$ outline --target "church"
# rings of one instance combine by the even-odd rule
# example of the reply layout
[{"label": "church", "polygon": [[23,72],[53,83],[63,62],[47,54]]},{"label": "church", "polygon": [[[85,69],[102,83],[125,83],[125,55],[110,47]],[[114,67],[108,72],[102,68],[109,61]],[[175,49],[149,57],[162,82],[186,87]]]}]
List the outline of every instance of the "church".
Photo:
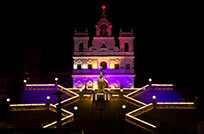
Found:
[{"label": "church", "polygon": [[[133,29],[125,30],[120,27],[118,37],[114,36],[111,22],[109,22],[106,13],[106,6],[103,4],[100,19],[95,26],[95,34],[91,36],[86,28],[83,32],[77,29],[74,30],[74,48],[72,57],[73,59],[73,69],[72,71],[73,87],[65,87],[61,85],[60,80],[68,81],[61,77],[55,77],[51,83],[41,82],[43,83],[32,82],[32,80],[27,78],[22,81],[22,86],[23,90],[20,104],[12,104],[12,98],[6,98],[5,103],[8,110],[8,122],[15,128],[43,128],[47,130],[46,128],[63,128],[66,133],[69,132],[88,133],[105,133],[109,134],[128,133],[138,133],[142,134],[151,133],[167,133],[173,131],[187,133],[194,133],[198,129],[194,126],[198,123],[199,115],[196,101],[186,101],[175,89],[175,85],[171,84],[154,84],[150,78],[148,83],[142,87],[135,88],[134,82],[135,78],[134,61],[135,57],[134,52],[134,41],[135,37]],[[55,129],[51,129],[54,133]]]},{"label": "church", "polygon": [[[89,36],[88,30],[82,31],[84,32],[79,32],[75,29],[73,38],[74,42],[73,63],[73,70],[72,74],[73,82],[73,88],[83,88],[85,85],[88,88],[97,88],[97,82],[99,75],[99,71],[100,65],[103,69],[103,71],[105,82],[105,88],[118,88],[122,87],[127,88],[134,88],[134,80],[135,76],[134,69],[134,38],[133,28],[128,31],[123,31],[120,28],[119,37],[115,37],[112,33],[112,24],[108,20],[106,14],[106,7],[104,4],[102,7],[102,13],[99,22],[95,26],[95,34],[92,40]],[[116,44],[116,39],[120,40],[119,41],[119,45]]]}]

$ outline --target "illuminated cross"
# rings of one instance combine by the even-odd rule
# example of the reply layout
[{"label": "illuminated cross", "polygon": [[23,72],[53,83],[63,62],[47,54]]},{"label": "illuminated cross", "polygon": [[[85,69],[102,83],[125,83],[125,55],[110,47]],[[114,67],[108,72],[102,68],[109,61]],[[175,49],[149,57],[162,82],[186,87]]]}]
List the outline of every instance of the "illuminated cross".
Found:
[{"label": "illuminated cross", "polygon": [[103,12],[105,11],[106,7],[104,4],[101,8],[102,8]]}]

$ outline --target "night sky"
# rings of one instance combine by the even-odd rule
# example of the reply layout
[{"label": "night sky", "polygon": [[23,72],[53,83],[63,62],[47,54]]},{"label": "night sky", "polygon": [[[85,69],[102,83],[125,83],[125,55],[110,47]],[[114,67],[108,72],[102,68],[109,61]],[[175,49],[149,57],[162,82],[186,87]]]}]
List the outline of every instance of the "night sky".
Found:
[{"label": "night sky", "polygon": [[200,37],[199,29],[199,25],[201,18],[199,9],[193,3],[163,2],[155,2],[157,1],[139,3],[132,0],[119,1],[117,0],[113,1],[109,0],[105,1],[99,0],[95,1],[89,0],[74,0],[74,2],[68,1],[65,3],[56,2],[38,3],[27,3],[18,1],[15,3],[2,3],[1,20],[0,57],[1,62],[0,71],[0,76],[14,77],[20,73],[24,73],[27,68],[33,75],[38,74],[39,76],[46,75],[47,72],[72,72],[73,32],[75,27],[84,28],[88,28],[89,32],[94,34],[94,26],[99,20],[101,11],[100,7],[105,3],[107,6],[107,13],[109,21],[113,23],[113,33],[117,36],[120,27],[128,28],[133,26],[135,33],[135,53],[136,87],[142,86],[147,83],[148,78],[151,77],[155,83],[172,83],[178,85],[182,91],[193,96],[197,95],[203,90],[201,86],[202,82],[200,78],[202,69],[201,64],[203,60],[201,56],[202,53],[201,44],[197,42]]}]

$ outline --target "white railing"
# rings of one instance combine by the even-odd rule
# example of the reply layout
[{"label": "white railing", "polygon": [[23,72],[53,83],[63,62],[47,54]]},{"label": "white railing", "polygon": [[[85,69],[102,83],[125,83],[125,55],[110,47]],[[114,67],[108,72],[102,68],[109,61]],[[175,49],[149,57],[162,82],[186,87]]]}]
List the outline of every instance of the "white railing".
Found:
[{"label": "white railing", "polygon": [[192,102],[175,102],[169,103],[163,102],[160,102],[156,103],[156,109],[195,109],[196,107],[194,103]]}]

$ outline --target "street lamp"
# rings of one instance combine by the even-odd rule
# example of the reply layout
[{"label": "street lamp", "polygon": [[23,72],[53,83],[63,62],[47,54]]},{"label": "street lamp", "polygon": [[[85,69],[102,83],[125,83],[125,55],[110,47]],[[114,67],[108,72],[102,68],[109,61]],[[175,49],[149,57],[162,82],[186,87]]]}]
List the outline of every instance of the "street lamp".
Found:
[{"label": "street lamp", "polygon": [[78,110],[78,106],[74,106],[74,110],[77,111]]},{"label": "street lamp", "polygon": [[156,98],[155,94],[153,97],[152,95],[152,99],[155,100]]},{"label": "street lamp", "polygon": [[[58,102],[57,109],[57,128],[61,128],[61,110],[62,106],[61,101],[61,95],[65,93],[58,91],[53,94],[57,96],[57,104]],[[49,97],[48,96],[48,98],[49,98]]]},{"label": "street lamp", "polygon": [[47,100],[50,100],[50,96],[47,96]]},{"label": "street lamp", "polygon": [[123,89],[120,89],[120,91],[119,95],[121,100],[123,100]]},{"label": "street lamp", "polygon": [[126,105],[123,104],[122,107],[122,109],[126,109]]},{"label": "street lamp", "polygon": [[151,87],[152,81],[152,79],[150,78],[148,79],[149,83],[149,87]]},{"label": "street lamp", "polygon": [[24,91],[26,88],[27,80],[25,79],[23,80],[24,86]]},{"label": "street lamp", "polygon": [[6,100],[8,104],[9,107],[10,105],[10,98],[7,98]]},{"label": "street lamp", "polygon": [[22,81],[26,84],[27,82],[26,78],[25,80]]},{"label": "street lamp", "polygon": [[10,98],[7,98],[6,100],[9,104],[10,102]]},{"label": "street lamp", "polygon": [[154,96],[156,95],[152,96],[153,101],[153,105],[155,109],[156,103],[156,96]]},{"label": "street lamp", "polygon": [[58,79],[59,78],[55,77],[55,84],[57,87],[58,83]]},{"label": "street lamp", "polygon": [[84,90],[81,88],[78,90],[81,92]]},{"label": "street lamp", "polygon": [[50,96],[47,96],[47,105],[50,105]]},{"label": "street lamp", "polygon": [[58,79],[59,78],[55,77],[55,81],[58,81]]},{"label": "street lamp", "polygon": [[126,119],[125,118],[126,109],[126,105],[124,103],[122,106],[123,111],[122,109],[122,120]]},{"label": "street lamp", "polygon": [[78,106],[74,106],[73,110],[74,108],[74,118],[76,121],[77,117]]}]

